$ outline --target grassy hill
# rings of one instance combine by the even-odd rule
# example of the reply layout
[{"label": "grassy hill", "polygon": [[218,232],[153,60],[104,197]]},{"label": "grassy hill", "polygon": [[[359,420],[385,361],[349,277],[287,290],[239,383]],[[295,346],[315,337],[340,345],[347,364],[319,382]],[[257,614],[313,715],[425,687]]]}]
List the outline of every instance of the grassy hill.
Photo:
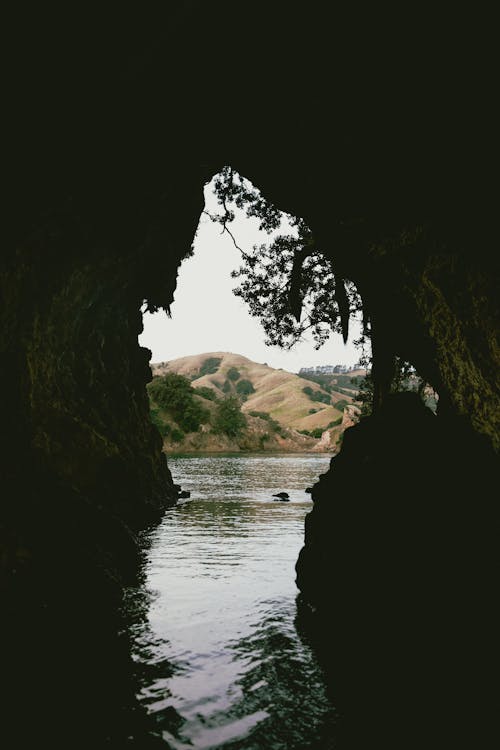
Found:
[{"label": "grassy hill", "polygon": [[[203,386],[211,388],[220,399],[228,393],[236,393],[238,380],[249,380],[255,391],[249,394],[242,407],[243,412],[259,411],[267,413],[285,427],[312,430],[316,428],[326,429],[331,422],[342,418],[343,408],[337,409],[334,404],[352,403],[355,391],[348,395],[334,390],[329,393],[317,383],[281,369],[275,369],[265,364],[259,364],[241,355],[223,352],[212,352],[180,358],[167,363],[152,364],[153,375],[159,375],[174,372],[189,378],[194,389]],[[332,405],[314,400],[303,391],[304,387],[309,387],[314,394],[322,394]],[[233,368],[241,375],[235,382],[228,378],[228,373]],[[214,371],[204,373],[204,368]],[[310,413],[313,408],[316,413]]]},{"label": "grassy hill", "polygon": [[[346,424],[344,409],[353,402],[356,390],[339,392],[332,388],[324,389],[318,383],[280,369],[257,363],[241,355],[224,352],[210,352],[152,365],[153,376],[161,376],[171,373],[183,376],[189,380],[194,391],[195,397],[210,413],[212,423],[217,409],[217,404],[229,396],[237,397],[247,421],[247,428],[239,439],[250,449],[281,450],[332,450]],[[202,425],[197,434],[178,442],[176,450],[217,450],[232,449],[222,435],[215,435],[209,426]],[[168,414],[163,413],[153,404],[158,418],[172,422]],[[328,429],[331,433],[320,441],[322,434]],[[175,448],[167,442],[166,448]]]}]

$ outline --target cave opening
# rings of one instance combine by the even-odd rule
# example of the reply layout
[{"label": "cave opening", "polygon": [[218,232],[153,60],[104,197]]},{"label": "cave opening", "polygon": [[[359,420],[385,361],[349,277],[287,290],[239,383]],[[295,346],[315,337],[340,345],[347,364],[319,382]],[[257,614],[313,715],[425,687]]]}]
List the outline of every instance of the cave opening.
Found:
[{"label": "cave opening", "polygon": [[[152,420],[160,435],[180,501],[147,537],[146,588],[155,592],[143,627],[138,628],[132,647],[142,661],[145,647],[157,666],[144,681],[139,697],[171,746],[180,748],[184,742],[205,746],[248,738],[264,747],[285,742],[288,747],[302,747],[304,742],[328,742],[338,715],[308,639],[298,624],[294,567],[303,541],[304,516],[311,510],[311,486],[328,470],[331,454],[341,449],[340,436],[356,392],[350,374],[360,355],[350,339],[347,348],[338,335],[318,353],[313,344],[327,340],[319,325],[331,327],[333,315],[325,321],[318,319],[317,339],[298,346],[299,352],[263,347],[263,329],[253,324],[243,301],[231,294],[230,272],[239,266],[254,244],[258,249],[284,233],[283,225],[269,235],[259,229],[259,217],[236,216],[229,233],[211,218],[217,209],[212,183],[205,188],[206,200],[191,255],[180,266],[170,320],[143,307],[145,329],[139,337],[139,344],[152,352],[152,381],[148,386]],[[236,398],[246,421],[246,433],[240,436],[230,426],[217,429],[217,406]],[[302,367],[330,365],[329,380],[322,383],[297,374]],[[299,661],[308,677],[300,687],[294,670]],[[183,388],[192,394],[177,407],[175,390]],[[303,332],[287,328],[285,334],[299,338]],[[311,272],[322,273],[325,266],[311,264]],[[296,729],[298,723],[308,727],[307,737]],[[224,274],[228,279],[217,287],[216,276]],[[289,259],[284,270],[289,273],[293,264]],[[335,374],[342,381],[334,390]],[[280,695],[279,711],[273,704]]]},{"label": "cave opening", "polygon": [[[325,728],[339,717],[328,713],[332,705],[361,718],[378,689],[382,701],[398,697],[374,684],[373,676],[383,669],[389,684],[408,683],[396,655],[403,651],[415,693],[424,690],[428,673],[457,675],[453,657],[459,635],[446,643],[427,628],[426,615],[435,611],[442,632],[459,617],[460,587],[466,586],[466,598],[484,613],[491,549],[481,519],[489,516],[487,484],[492,472],[490,444],[497,440],[493,399],[492,277],[464,256],[442,251],[442,227],[416,225],[402,232],[398,221],[380,226],[370,219],[332,220],[325,208],[302,191],[296,187],[326,259],[336,264],[343,281],[353,278],[376,328],[380,368],[378,395],[391,396],[373,417],[348,430],[330,470],[305,477],[300,459],[292,458],[283,480],[295,473],[303,488],[321,474],[313,489],[314,508],[307,516],[304,547],[301,531],[287,547],[290,559],[273,558],[275,546],[261,536],[260,572],[263,590],[286,571],[287,596],[294,600],[293,559],[298,556],[297,579],[302,596],[321,617],[326,639],[317,648],[343,695],[330,697],[330,683],[312,694],[324,708]],[[151,591],[138,593],[131,581],[144,574],[144,553],[137,536],[164,518],[156,533],[175,536],[188,516],[189,504],[177,508],[178,526],[172,528],[170,510],[179,495],[162,449],[162,438],[152,424],[145,385],[150,378],[150,351],[137,345],[142,326],[140,304],[146,298],[150,310],[169,306],[173,300],[179,263],[186,254],[203,208],[199,180],[178,181],[173,208],[162,194],[146,221],[140,210],[114,235],[100,215],[83,225],[70,203],[47,218],[18,253],[26,262],[9,266],[4,298],[9,301],[4,354],[11,366],[5,368],[5,422],[9,427],[3,455],[8,487],[24,501],[4,505],[6,540],[3,568],[6,573],[9,611],[15,612],[3,642],[30,642],[21,663],[42,663],[43,639],[57,651],[71,648],[72,632],[60,633],[69,610],[73,629],[83,637],[77,668],[83,676],[77,691],[81,702],[90,694],[96,721],[118,727],[122,704],[134,711],[135,689],[145,676],[129,675],[130,642],[117,640],[117,615],[124,589],[130,586],[140,600],[138,632],[147,620]],[[240,497],[228,500],[244,519],[239,524],[206,510],[200,528],[216,530],[198,538],[201,552],[218,539],[256,541],[247,530],[276,533],[266,522],[286,508],[268,497],[288,487],[261,485],[266,472],[256,464],[239,468],[229,461],[218,478],[219,487],[239,486]],[[305,654],[298,640],[311,638],[309,629],[295,623],[273,590],[262,613],[268,625],[249,638],[264,659],[290,652],[299,663]],[[408,394],[389,393],[395,356],[412,364],[439,395],[439,418],[429,417]],[[159,649],[149,661],[140,657],[141,668],[152,669],[152,703],[174,731],[181,713],[155,691],[171,679],[169,661]],[[266,727],[265,709],[257,699],[264,682],[279,693],[281,684],[296,684],[296,675],[285,670],[281,681],[261,670],[242,682],[247,707],[255,703],[253,732]],[[269,335],[290,335],[297,320],[300,284],[292,285],[296,248],[287,245],[289,284],[278,301],[292,316],[285,331],[271,327]],[[221,553],[218,582],[240,565],[242,549],[221,543],[210,555]],[[249,476],[265,496],[254,514],[242,493]],[[254,408],[264,436],[274,431],[270,407]],[[206,465],[200,475],[187,480],[194,487],[214,485],[215,467]],[[311,400],[304,428],[310,433],[324,402]],[[205,217],[217,240],[233,244],[220,222]],[[19,693],[23,684],[14,649],[8,659]],[[238,731],[243,706],[237,698],[228,738]],[[290,505],[297,515],[313,506],[303,495]],[[244,660],[250,655],[243,634],[232,651]],[[340,334],[345,327],[345,299],[336,299]],[[121,674],[126,674],[113,706],[106,699]],[[151,552],[157,574],[162,565],[153,530]],[[409,654],[405,643],[417,637],[423,633],[421,649]],[[51,280],[47,294],[33,295],[38,279]],[[351,680],[362,673],[366,692],[356,692]],[[65,681],[75,684],[70,665],[61,665]],[[191,737],[201,731],[199,718],[192,716]],[[39,243],[49,243],[53,254],[38,255]],[[471,498],[482,507],[470,523]],[[469,570],[482,570],[481,583],[472,582]],[[185,618],[204,631],[194,610]],[[396,617],[402,626],[396,638],[390,624]],[[229,617],[234,603],[220,595]],[[219,668],[223,673],[229,654],[224,648]],[[337,637],[346,646],[341,656],[334,647]],[[406,707],[400,706],[402,720],[412,723]],[[391,655],[387,666],[376,659],[380,653]],[[185,594],[193,573],[185,569]],[[178,542],[196,538],[190,529]],[[174,623],[184,639],[190,630]],[[348,614],[329,620],[330,610]],[[38,625],[35,639],[29,631],[33,621]],[[212,269],[202,279],[209,288]],[[471,623],[472,609],[460,632]],[[288,703],[290,718],[298,706]]]},{"label": "cave opening", "polygon": [[[122,667],[130,653],[116,637],[116,614],[124,590],[143,568],[137,537],[145,527],[157,524],[177,495],[158,432],[152,428],[145,384],[150,379],[149,352],[137,345],[141,324],[140,302],[147,298],[150,309],[171,304],[178,265],[192,239],[201,210],[200,198],[181,186],[178,209],[184,233],[152,223],[123,247],[104,253],[68,209],[51,217],[21,252],[31,261],[10,269],[5,357],[17,366],[5,369],[5,419],[10,429],[3,456],[9,488],[23,497],[23,503],[4,505],[7,540],[3,561],[8,583],[8,610],[14,612],[4,643],[28,642],[22,664],[41,663],[40,673],[47,669],[42,657],[44,640],[55,652],[71,648],[73,630],[60,632],[70,610],[72,627],[83,639],[77,667],[81,672],[78,701],[90,697],[96,721],[117,728],[123,705],[133,709],[137,682]],[[461,632],[472,624],[473,607],[466,618],[460,608],[463,594],[484,620],[492,549],[481,519],[489,517],[488,477],[492,475],[488,442],[495,439],[490,359],[490,276],[461,258],[445,254],[429,228],[406,233],[397,240],[380,245],[380,233],[367,249],[353,221],[360,250],[344,252],[341,245],[324,251],[329,258],[340,248],[342,278],[355,278],[381,334],[377,343],[410,362],[434,385],[445,407],[438,419],[428,417],[404,394],[396,394],[374,418],[346,431],[341,452],[313,491],[314,506],[306,522],[306,538],[297,563],[297,578],[302,595],[321,616],[326,639],[317,648],[336,684],[344,687],[342,710],[361,726],[373,694],[380,693],[380,703],[398,698],[372,681],[382,668],[389,684],[409,683],[404,668],[412,674],[412,693],[421,693],[439,661],[439,677],[449,685],[457,670],[452,658]],[[309,639],[309,629],[296,628],[281,605],[273,606],[265,632],[253,632],[263,658],[289,650],[301,661],[294,633]],[[202,522],[230,538],[249,539],[248,528],[268,528],[248,511],[240,527],[209,517]],[[243,684],[245,697],[257,695],[264,681],[278,691],[282,682],[260,672]],[[274,580],[283,560],[269,558],[275,545],[263,544],[264,578]],[[33,255],[33,246],[56,237],[55,261]],[[8,655],[13,684],[23,691],[18,649]],[[152,656],[154,680],[170,680],[168,660]],[[36,297],[29,293],[37,278],[51,278],[50,295]],[[245,473],[229,464],[220,482],[244,481]],[[238,568],[238,551],[229,547],[219,581],[231,567]],[[115,691],[116,676],[126,673],[123,690],[112,707],[105,696]],[[461,617],[464,625],[447,644],[442,634]],[[209,485],[216,473],[208,467],[192,486]],[[76,237],[74,254],[59,263],[60,251]],[[147,620],[148,591],[137,608],[140,622]],[[439,623],[439,639],[425,620],[432,609]],[[267,498],[260,504],[274,514],[286,509]],[[333,224],[316,222],[323,245]],[[71,664],[61,666],[67,684],[75,685]],[[258,706],[253,713],[256,732],[266,720]],[[409,654],[406,641],[422,637],[422,647]],[[365,692],[358,694],[351,680],[362,673]],[[248,657],[244,636],[234,647],[243,659]],[[178,721],[167,700],[157,711]],[[322,706],[332,705],[327,686],[318,699]],[[411,724],[407,706],[398,705],[402,721]],[[332,622],[327,615],[332,609],[347,615]],[[281,681],[296,684],[296,674],[284,673]],[[259,483],[265,472],[246,467]],[[185,519],[190,504],[178,508],[179,519]],[[482,508],[471,519],[471,499]],[[401,626],[396,637],[391,624],[395,618]],[[383,666],[377,658],[382,653],[391,657]],[[349,257],[358,275],[347,273]],[[287,585],[294,586],[288,560]],[[241,706],[235,704],[234,733]],[[171,528],[169,514],[160,534]],[[482,570],[480,582],[469,571]],[[326,723],[338,720],[325,711]],[[341,639],[343,655],[333,647]],[[29,630],[36,623],[36,638]]]},{"label": "cave opening", "polygon": [[[316,670],[316,649],[322,654],[322,644],[311,637],[308,602],[324,612],[325,586],[317,552],[334,567],[348,557],[347,540],[333,532],[335,550],[332,556],[332,531],[340,520],[354,548],[375,556],[370,581],[384,572],[393,588],[401,584],[385,567],[389,549],[396,550],[392,537],[394,504],[381,506],[378,519],[366,503],[373,495],[373,485],[388,491],[384,474],[391,469],[398,502],[406,494],[415,500],[423,489],[421,477],[415,475],[414,459],[428,438],[432,457],[438,447],[421,398],[435,411],[437,396],[409,363],[399,358],[390,392],[416,397],[391,401],[372,431],[363,428],[359,440],[347,438],[347,457],[331,477],[328,471],[331,453],[341,454],[342,440],[323,456],[292,454],[282,464],[275,454],[262,458],[263,443],[252,445],[262,455],[253,457],[248,442],[238,456],[230,455],[234,443],[206,443],[203,417],[180,423],[190,406],[184,401],[177,415],[170,395],[164,402],[160,382],[170,372],[185,378],[199,407],[205,401],[205,420],[210,421],[215,403],[237,393],[236,385],[262,376],[242,361],[228,358],[227,344],[204,345],[210,334],[200,319],[213,296],[211,278],[220,271],[216,260],[222,227],[203,213],[197,239],[209,228],[206,268],[193,266],[193,277],[202,278],[202,284],[182,302],[183,284],[189,293],[189,274],[181,266],[171,315],[180,317],[183,349],[171,357],[169,346],[179,346],[164,320],[159,330],[166,340],[165,355],[153,356],[153,380],[149,388],[153,423],[160,433],[175,487],[192,497],[168,511],[158,527],[147,537],[146,589],[155,592],[143,626],[139,627],[132,645],[141,661],[145,648],[158,669],[143,680],[139,698],[172,747],[235,741],[247,733],[264,747],[286,737],[290,747],[298,738],[286,735],[295,720],[308,725],[308,740],[325,741],[335,735],[352,678],[335,657],[333,669],[343,677],[324,680]],[[361,569],[352,563],[343,581],[335,583],[341,600],[361,617],[366,606],[377,606]],[[271,497],[281,489],[291,495],[295,529],[283,521],[282,509]],[[244,225],[222,234],[230,250],[227,268],[234,267]],[[301,552],[304,518],[313,506],[303,492],[307,484],[316,486],[313,495],[317,512],[307,522],[306,543]],[[298,687],[288,655],[302,662],[311,679]],[[270,693],[280,695],[282,725],[278,731],[269,704]],[[262,407],[247,410],[246,414],[266,415],[264,428],[267,435],[274,417]],[[367,529],[380,531],[386,549],[376,552]],[[304,596],[297,604],[292,570],[300,550],[297,581]],[[194,318],[197,344],[192,344],[186,333],[186,317]],[[153,350],[148,330],[154,319],[150,317],[138,342]],[[344,500],[363,497],[363,508],[355,511]],[[362,586],[364,602],[362,608],[351,597]],[[220,294],[221,314],[215,325],[224,327],[224,299]],[[333,485],[338,498],[333,511],[329,500]],[[355,401],[345,382],[340,393]],[[406,542],[411,546],[417,534],[418,523]],[[238,672],[246,660],[258,665]],[[344,639],[346,622],[336,626]],[[239,348],[245,340],[240,331],[236,338]],[[188,443],[183,428],[196,437]],[[357,459],[366,465],[358,476]],[[327,517],[328,535],[321,529]],[[190,355],[191,347],[198,348],[197,356]],[[253,399],[251,390],[242,402]],[[316,720],[310,721],[314,703]],[[204,211],[213,212],[207,200]],[[254,241],[261,246],[261,234]],[[369,697],[358,695],[360,703]]]}]

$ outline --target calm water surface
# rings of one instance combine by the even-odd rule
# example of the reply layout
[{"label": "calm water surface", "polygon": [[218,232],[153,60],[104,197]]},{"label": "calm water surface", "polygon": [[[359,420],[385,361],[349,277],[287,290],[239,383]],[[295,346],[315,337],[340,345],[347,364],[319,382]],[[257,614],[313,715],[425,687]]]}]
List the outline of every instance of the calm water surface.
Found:
[{"label": "calm water surface", "polygon": [[[242,456],[170,457],[169,464],[175,481],[191,492],[191,499],[168,511],[160,526],[149,536],[146,587],[152,593],[148,619],[135,632],[135,659],[155,667],[144,680],[140,700],[147,708],[166,743],[174,748],[284,748],[330,748],[335,712],[328,699],[322,672],[308,643],[298,635],[294,623],[296,612],[295,562],[303,542],[304,518],[313,505],[304,490],[328,469],[329,458],[325,456]],[[288,491],[292,502],[283,503],[272,501],[273,492]]]}]

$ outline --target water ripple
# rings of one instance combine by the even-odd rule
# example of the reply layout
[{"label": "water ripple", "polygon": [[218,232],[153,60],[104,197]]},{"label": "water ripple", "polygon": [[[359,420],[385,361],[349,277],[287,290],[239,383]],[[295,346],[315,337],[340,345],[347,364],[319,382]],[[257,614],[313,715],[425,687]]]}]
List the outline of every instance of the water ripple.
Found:
[{"label": "water ripple", "polygon": [[[161,525],[147,539],[147,586],[152,595],[147,621],[135,629],[136,661],[146,664],[140,697],[166,743],[175,749],[241,748],[247,750],[266,748],[289,750],[330,746],[336,712],[328,701],[322,673],[308,645],[300,639],[294,626],[295,606],[294,566],[303,538],[304,517],[312,503],[303,490],[327,470],[329,460],[323,456],[208,456],[168,459],[175,480],[192,493],[190,501],[168,511]],[[285,489],[291,496],[290,504],[273,502],[272,494]]]}]

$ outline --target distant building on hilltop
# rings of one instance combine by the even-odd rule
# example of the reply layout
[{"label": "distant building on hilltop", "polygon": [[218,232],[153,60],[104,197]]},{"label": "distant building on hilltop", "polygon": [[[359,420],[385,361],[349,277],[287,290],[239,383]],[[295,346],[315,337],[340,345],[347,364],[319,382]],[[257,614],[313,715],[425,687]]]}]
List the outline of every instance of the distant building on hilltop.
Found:
[{"label": "distant building on hilltop", "polygon": [[323,365],[312,367],[302,367],[299,371],[299,375],[315,374],[316,375],[345,374],[355,369],[359,368],[359,362],[353,367],[349,367],[345,365],[341,364],[334,365]]}]

